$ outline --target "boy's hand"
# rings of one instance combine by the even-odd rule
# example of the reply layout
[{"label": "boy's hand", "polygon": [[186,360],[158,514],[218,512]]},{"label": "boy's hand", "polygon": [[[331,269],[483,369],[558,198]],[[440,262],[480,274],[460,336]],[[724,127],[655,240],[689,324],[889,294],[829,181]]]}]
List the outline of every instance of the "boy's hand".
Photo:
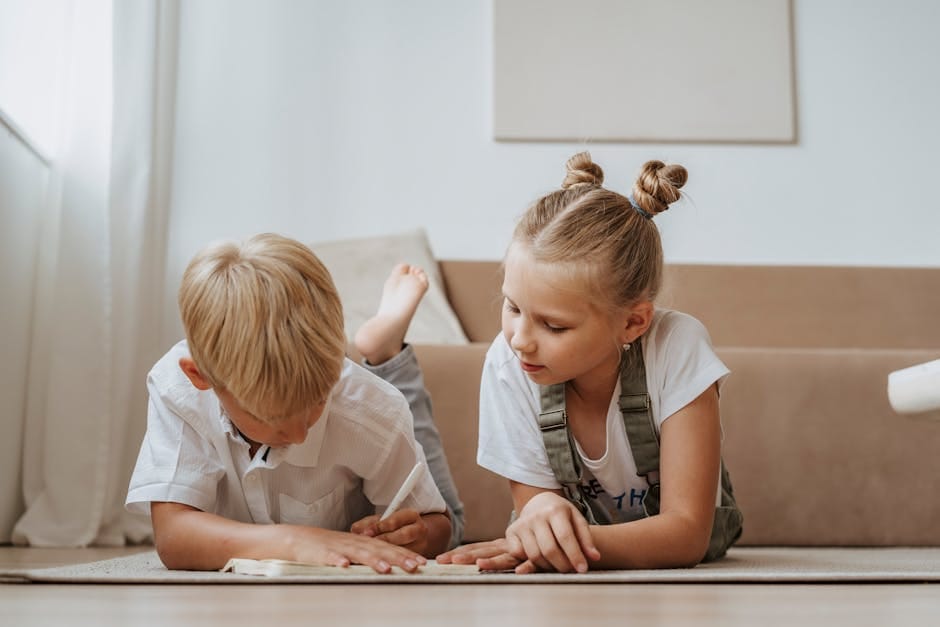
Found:
[{"label": "boy's hand", "polygon": [[380,541],[366,536],[302,525],[282,524],[258,524],[235,521],[182,504],[171,502],[154,502],[150,505],[157,550],[167,568],[177,570],[218,570],[232,557],[261,559],[274,558],[316,564],[344,567],[354,563],[367,565],[379,573],[389,573],[393,565],[411,573],[427,561],[425,557],[403,547]]},{"label": "boy's hand", "polygon": [[420,565],[426,564],[426,558],[404,547],[381,541],[368,536],[310,527],[291,526],[296,535],[292,540],[294,556],[290,559],[310,563],[316,563],[344,567],[354,563],[368,565],[381,574],[390,572],[392,566],[397,566],[408,572],[415,572]]},{"label": "boy's hand", "polygon": [[518,518],[508,527],[506,532],[507,552],[522,561],[515,569],[517,573],[529,573],[538,570],[552,570],[560,572],[585,572],[589,569],[588,560],[595,561],[600,558],[600,553],[594,545],[588,523],[578,510],[562,496],[552,492],[542,492],[531,498],[522,509]]},{"label": "boy's hand", "polygon": [[403,509],[392,514],[383,521],[378,515],[371,515],[353,523],[350,529],[350,533],[370,537],[409,549],[418,553],[423,553],[427,544],[429,533],[428,526],[420,513],[412,509]]}]

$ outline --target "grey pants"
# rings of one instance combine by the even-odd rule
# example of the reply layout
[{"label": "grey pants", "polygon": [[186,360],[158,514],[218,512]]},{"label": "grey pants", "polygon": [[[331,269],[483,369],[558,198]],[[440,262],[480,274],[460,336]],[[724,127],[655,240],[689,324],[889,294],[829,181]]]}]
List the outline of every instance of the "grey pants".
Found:
[{"label": "grey pants", "polygon": [[424,385],[423,376],[412,347],[407,344],[401,352],[389,360],[376,367],[363,360],[362,364],[364,368],[395,386],[403,395],[408,403],[413,414],[415,438],[423,449],[434,481],[444,499],[451,517],[452,529],[450,549],[460,544],[464,525],[464,512],[447,461],[439,433],[433,420],[430,397]]}]

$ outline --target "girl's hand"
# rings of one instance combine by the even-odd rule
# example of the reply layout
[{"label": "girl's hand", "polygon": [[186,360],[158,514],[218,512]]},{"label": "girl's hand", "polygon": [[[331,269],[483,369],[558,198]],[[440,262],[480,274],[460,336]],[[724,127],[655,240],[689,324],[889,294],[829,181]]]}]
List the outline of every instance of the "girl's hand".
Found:
[{"label": "girl's hand", "polygon": [[514,570],[522,561],[508,552],[508,542],[504,537],[496,540],[474,543],[458,547],[437,556],[436,561],[442,564],[476,564],[482,571],[497,571]]},{"label": "girl's hand", "polygon": [[350,527],[350,533],[372,537],[385,542],[407,548],[418,553],[423,553],[428,541],[429,528],[421,514],[412,509],[403,509],[392,514],[383,521],[378,515],[371,515],[357,521]]},{"label": "girl's hand", "polygon": [[507,552],[522,562],[514,569],[518,573],[530,573],[539,570],[553,570],[559,572],[586,572],[589,567],[588,562],[600,559],[600,554],[594,544],[588,523],[575,506],[556,493],[547,491],[534,495],[524,506],[518,517],[508,528],[506,534]]}]

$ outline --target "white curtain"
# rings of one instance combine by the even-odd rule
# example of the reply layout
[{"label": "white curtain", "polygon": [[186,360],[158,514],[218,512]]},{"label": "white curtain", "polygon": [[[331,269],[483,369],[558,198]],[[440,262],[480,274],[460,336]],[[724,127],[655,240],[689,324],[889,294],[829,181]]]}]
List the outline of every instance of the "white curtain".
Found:
[{"label": "white curtain", "polygon": [[123,499],[145,426],[147,370],[160,354],[159,346],[169,204],[176,70],[178,0],[76,0],[72,5],[59,155],[54,160],[50,216],[42,231],[35,317],[31,350],[23,457],[23,487],[26,510],[13,529],[13,543],[41,546],[117,545],[146,538],[150,522],[128,516],[123,509]]}]

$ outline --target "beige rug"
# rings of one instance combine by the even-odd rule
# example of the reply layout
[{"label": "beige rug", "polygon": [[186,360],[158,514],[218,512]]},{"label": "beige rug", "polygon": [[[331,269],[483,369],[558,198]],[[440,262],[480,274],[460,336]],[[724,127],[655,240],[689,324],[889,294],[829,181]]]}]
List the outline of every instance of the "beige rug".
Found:
[{"label": "beige rug", "polygon": [[460,583],[740,583],[933,582],[940,581],[940,548],[785,548],[743,547],[732,549],[724,560],[687,569],[622,571],[598,571],[580,575],[560,574],[540,574],[520,576],[509,573],[422,575],[399,574],[379,575],[365,569],[339,570],[333,575],[258,576],[213,572],[167,571],[153,551],[91,563],[40,569],[8,569],[0,571],[0,582],[84,583],[203,584],[236,583],[240,584],[301,583]]}]

